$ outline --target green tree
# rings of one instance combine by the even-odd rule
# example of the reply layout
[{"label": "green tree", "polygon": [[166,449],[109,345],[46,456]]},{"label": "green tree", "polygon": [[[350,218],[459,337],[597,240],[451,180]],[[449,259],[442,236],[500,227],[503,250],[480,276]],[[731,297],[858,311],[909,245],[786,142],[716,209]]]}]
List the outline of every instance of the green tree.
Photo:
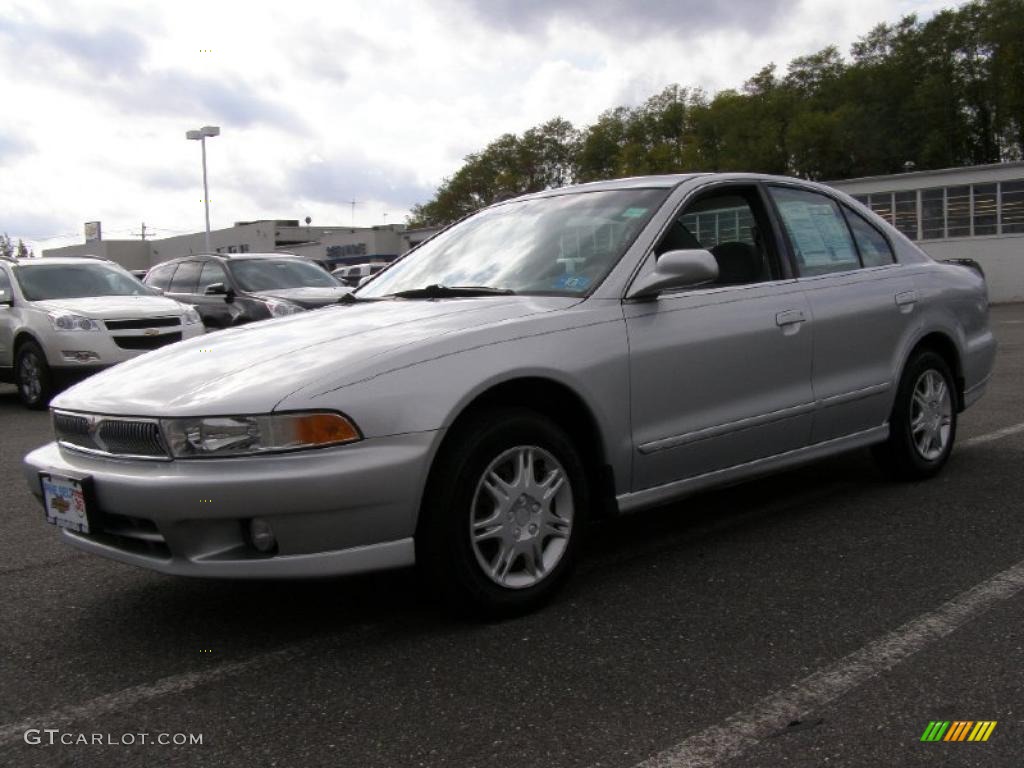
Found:
[{"label": "green tree", "polygon": [[583,181],[656,173],[744,170],[830,179],[901,172],[908,160],[921,169],[1021,159],[1024,154],[1024,0],[972,0],[953,10],[941,11],[924,23],[910,14],[891,24],[878,24],[852,45],[848,59],[834,45],[793,60],[781,76],[772,63],[759,70],[739,89],[725,89],[711,96],[696,88],[670,85],[637,106],[620,106],[604,111],[594,123],[579,130],[559,118],[518,135],[506,134],[466,159],[464,165],[440,185],[433,199],[413,209],[411,224],[444,224],[503,197]]}]

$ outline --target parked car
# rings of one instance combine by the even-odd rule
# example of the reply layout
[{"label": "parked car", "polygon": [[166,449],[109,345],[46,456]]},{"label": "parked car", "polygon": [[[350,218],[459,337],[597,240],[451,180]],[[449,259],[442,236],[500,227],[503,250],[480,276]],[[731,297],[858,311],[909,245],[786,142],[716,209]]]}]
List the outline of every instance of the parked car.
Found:
[{"label": "parked car", "polygon": [[168,296],[194,306],[209,329],[219,329],[273,317],[279,317],[335,303],[351,291],[321,267],[301,257],[282,254],[248,254],[241,255],[208,254],[180,258],[156,265],[147,274],[144,281],[147,285],[162,291]]},{"label": "parked car", "polygon": [[19,260],[0,259],[0,381],[16,384],[21,401],[30,408],[45,408],[54,392],[71,382],[147,351],[202,334],[205,330],[195,310],[148,289],[123,268],[111,262],[90,258],[34,258]]},{"label": "parked car", "polygon": [[[441,595],[456,605],[496,615],[531,609],[552,595],[572,567],[587,519],[665,504],[697,491],[870,445],[885,470],[915,480],[939,473],[953,449],[959,412],[982,397],[996,354],[983,277],[970,267],[935,262],[896,229],[846,195],[823,185],[786,178],[744,174],[696,174],[619,180],[542,192],[484,208],[410,252],[338,306],[178,345],[96,376],[53,401],[54,442],[26,456],[26,479],[67,542],[86,551],[170,574],[240,578],[319,576],[419,564]],[[138,435],[132,443],[93,440],[106,433]]]},{"label": "parked car", "polygon": [[357,287],[367,278],[372,276],[378,273],[388,266],[388,262],[371,262],[362,264],[350,265],[338,268],[332,271],[332,274],[344,284],[351,287]]}]

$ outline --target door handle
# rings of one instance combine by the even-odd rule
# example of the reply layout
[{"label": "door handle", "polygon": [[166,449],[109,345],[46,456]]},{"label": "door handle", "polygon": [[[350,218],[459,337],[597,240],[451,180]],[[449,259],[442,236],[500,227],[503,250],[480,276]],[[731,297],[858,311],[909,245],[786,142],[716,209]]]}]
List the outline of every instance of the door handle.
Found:
[{"label": "door handle", "polygon": [[906,313],[912,311],[918,299],[918,294],[916,290],[909,290],[895,294],[895,304],[901,312]]},{"label": "door handle", "polygon": [[799,324],[806,321],[806,316],[802,310],[794,309],[780,312],[776,314],[776,324],[780,327],[784,327]]}]

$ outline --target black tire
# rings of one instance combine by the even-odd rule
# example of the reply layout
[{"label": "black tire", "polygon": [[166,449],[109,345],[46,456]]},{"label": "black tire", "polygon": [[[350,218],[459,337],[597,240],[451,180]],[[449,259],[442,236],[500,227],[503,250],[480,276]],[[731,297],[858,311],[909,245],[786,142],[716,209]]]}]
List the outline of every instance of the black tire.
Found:
[{"label": "black tire", "polygon": [[[888,440],[873,449],[874,458],[883,472],[896,479],[913,481],[930,478],[938,473],[947,462],[955,441],[957,425],[958,398],[952,373],[944,358],[932,350],[923,349],[913,354],[907,364],[899,385],[890,418],[890,434]],[[948,394],[948,434],[940,450],[934,442],[931,447],[935,455],[926,455],[919,443],[925,439],[923,431],[916,439],[913,425],[915,388],[921,386],[922,377],[929,376],[929,372],[940,377]],[[937,412],[933,415],[940,418],[940,423],[945,423],[941,413]]]},{"label": "black tire", "polygon": [[[573,569],[590,500],[585,466],[575,445],[561,428],[545,417],[529,409],[507,408],[478,414],[456,429],[436,463],[424,497],[416,539],[418,563],[446,607],[458,614],[490,619],[518,615],[538,608],[552,597]],[[530,454],[538,460],[533,476],[557,468],[563,471],[569,495],[562,486],[556,503],[573,513],[566,535],[544,538],[543,513],[539,498],[514,490],[506,498],[519,500],[505,510],[495,495],[489,496],[480,485],[487,471],[504,456],[519,456],[524,447],[540,449]],[[502,519],[488,528],[498,532],[494,544],[498,552],[530,548],[535,539],[539,549],[507,559],[506,579],[537,580],[534,584],[502,585],[484,569],[487,542],[474,545],[470,527],[491,513],[486,505],[493,505],[494,519]],[[558,558],[548,567],[529,568],[540,553]],[[501,474],[504,464],[493,467]],[[494,562],[502,562],[497,553]]]},{"label": "black tire", "polygon": [[19,347],[16,355],[14,376],[19,397],[24,405],[31,409],[46,409],[54,393],[53,378],[42,349],[35,341],[27,341]]}]

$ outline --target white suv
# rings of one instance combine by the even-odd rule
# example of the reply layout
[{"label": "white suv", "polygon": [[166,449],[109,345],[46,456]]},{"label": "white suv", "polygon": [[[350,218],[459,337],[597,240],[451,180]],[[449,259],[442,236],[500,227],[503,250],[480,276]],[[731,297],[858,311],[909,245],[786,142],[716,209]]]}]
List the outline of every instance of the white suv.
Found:
[{"label": "white suv", "polygon": [[115,263],[95,258],[46,258],[14,260],[0,259],[0,381],[16,384],[21,401],[30,408],[45,408],[56,391],[75,380],[148,351],[204,333],[204,326],[194,308],[157,294]]}]

